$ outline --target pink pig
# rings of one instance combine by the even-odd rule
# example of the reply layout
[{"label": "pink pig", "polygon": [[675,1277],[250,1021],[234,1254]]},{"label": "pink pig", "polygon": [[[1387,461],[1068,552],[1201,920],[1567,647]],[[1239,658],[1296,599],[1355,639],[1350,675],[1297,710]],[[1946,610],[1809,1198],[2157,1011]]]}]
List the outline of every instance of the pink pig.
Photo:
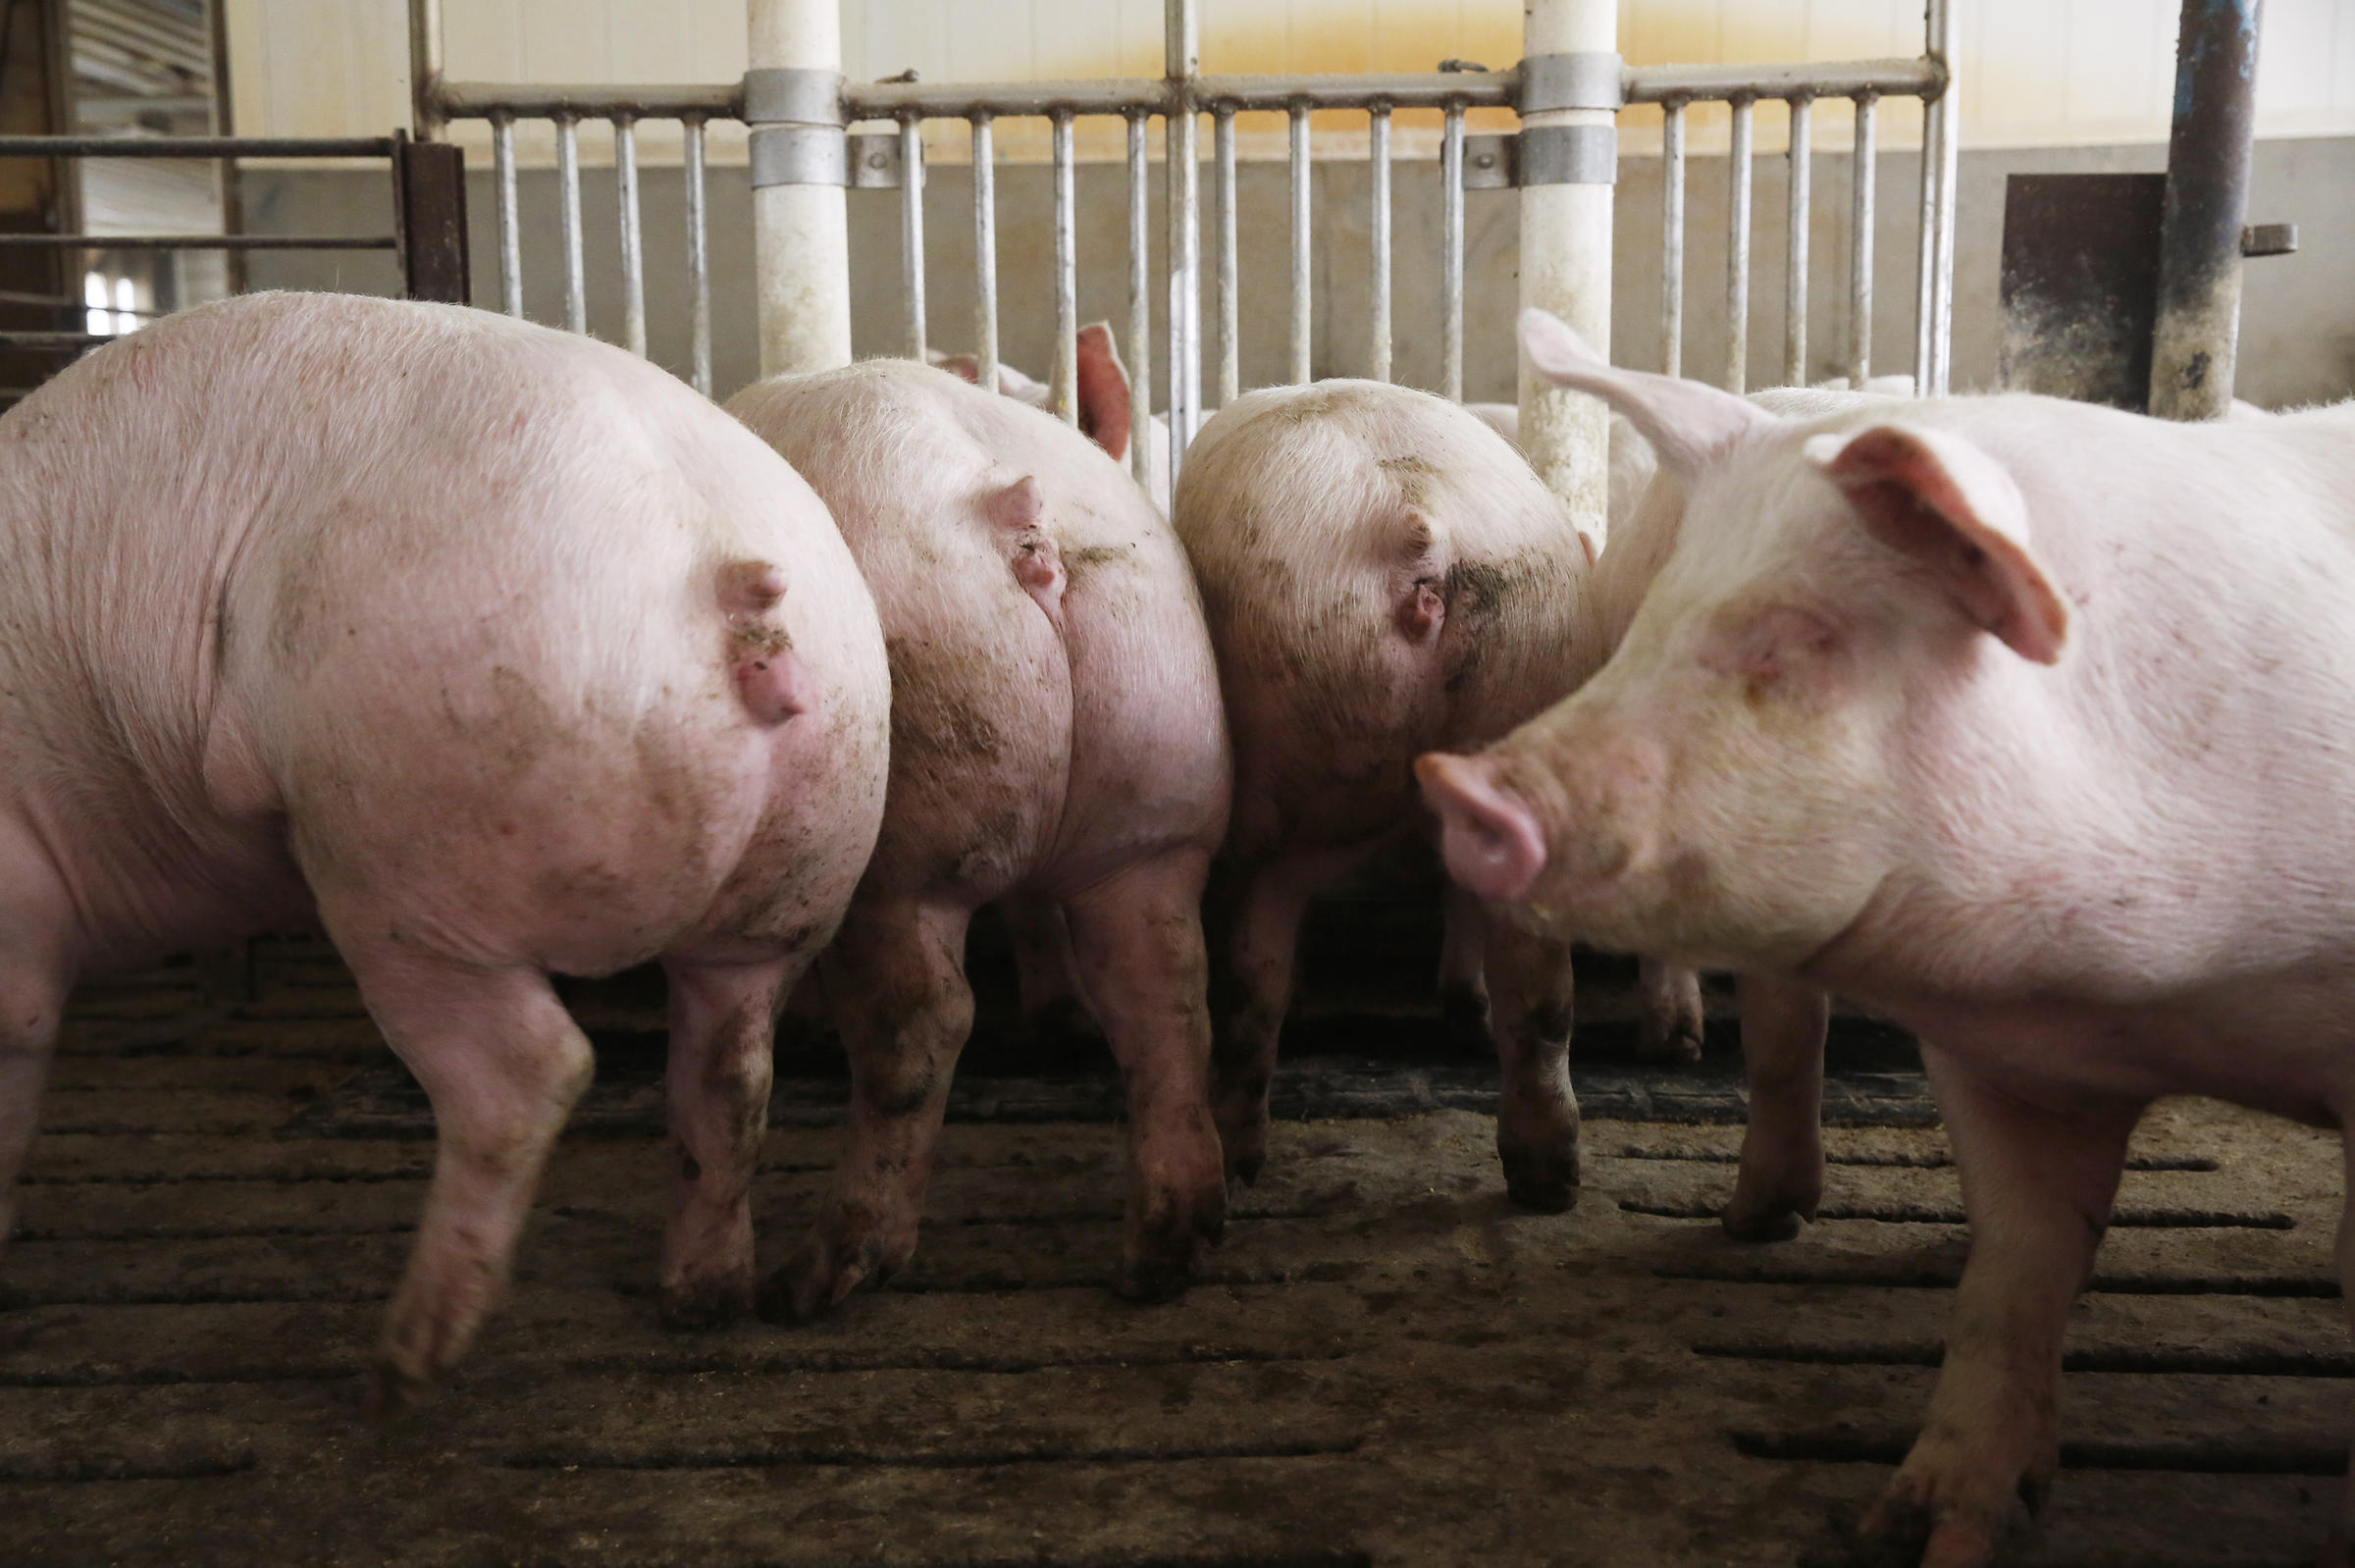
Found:
[{"label": "pink pig", "polygon": [[1125,472],[1083,435],[1044,413],[913,362],[886,360],[747,388],[727,407],[795,463],[828,501],[875,595],[890,652],[894,695],[890,797],[875,856],[821,973],[853,1062],[850,1140],[814,1232],[774,1281],[764,1310],[806,1319],[901,1268],[911,1256],[955,1061],[972,1022],[964,960],[968,920],[980,904],[1016,899],[1032,915],[1042,948],[1068,940],[1074,975],[1123,1067],[1129,1108],[1127,1214],[1119,1288],[1141,1298],[1175,1294],[1224,1227],[1225,1185],[1206,1095],[1210,1047],[1199,905],[1207,866],[1226,825],[1230,766],[1216,673],[1193,581],[1176,538]]},{"label": "pink pig", "polygon": [[[2068,1312],[2108,1222],[2129,1134],[2153,1098],[2202,1093],[2329,1126],[2354,1114],[2355,770],[2344,739],[2355,727],[2355,407],[2191,427],[2044,397],[1972,397],[1791,420],[1694,383],[1610,369],[1552,319],[1532,313],[1522,328],[1530,358],[1556,383],[1600,394],[1643,429],[1690,496],[1677,545],[1612,662],[1579,693],[1475,757],[1427,757],[1420,767],[1455,876],[1543,932],[1806,980],[1854,997],[1918,1033],[1960,1166],[1974,1237],[1925,1431],[1860,1529],[1877,1547],[1945,1568],[1987,1563],[2024,1525],[2056,1470],[2058,1372]],[[2349,1561],[2344,1525],[2326,1560]],[[2355,1298],[2355,1246],[2340,1258]]]},{"label": "pink pig", "polygon": [[265,293],[188,312],[99,350],[0,418],[0,1206],[25,1160],[61,1008],[76,979],[316,916],[355,974],[373,1019],[433,1098],[441,1144],[424,1219],[375,1358],[372,1402],[392,1408],[461,1355],[499,1287],[548,1150],[592,1072],[591,1047],[550,990],[549,972],[599,973],[658,958],[671,977],[670,1123],[681,1153],[661,1266],[662,1309],[674,1322],[706,1322],[751,1304],[753,1241],[748,1196],[769,1087],[770,1016],[777,997],[832,935],[872,844],[884,802],[888,680],[872,601],[818,499],[774,453],[666,374],[616,348],[466,309],[329,295]]}]

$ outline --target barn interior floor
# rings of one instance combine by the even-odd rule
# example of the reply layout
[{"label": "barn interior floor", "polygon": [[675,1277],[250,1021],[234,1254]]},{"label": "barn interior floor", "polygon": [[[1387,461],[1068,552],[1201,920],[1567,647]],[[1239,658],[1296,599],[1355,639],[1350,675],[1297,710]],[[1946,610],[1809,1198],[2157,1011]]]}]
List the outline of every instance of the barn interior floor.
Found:
[{"label": "barn interior floor", "polygon": [[[1483,1104],[1487,1067],[1448,1059],[1414,1018],[1355,1025],[1424,1045],[1350,1055],[1346,1008],[1303,1021],[1269,1164],[1191,1294],[1168,1306],[1129,1306],[1102,1287],[1118,1246],[1119,1135],[1100,1074],[1009,1058],[961,1091],[913,1268],[821,1326],[662,1333],[650,1292],[666,1174],[642,1002],[580,999],[609,1069],[547,1176],[510,1296],[448,1389],[390,1432],[361,1422],[359,1366],[407,1247],[432,1155],[427,1124],[330,954],[314,943],[261,944],[250,977],[188,965],[82,993],[57,1066],[12,1248],[0,1261],[0,1563],[1158,1564],[1173,1568],[1312,1568],[1348,1564],[1750,1564],[1798,1562],[1877,1490],[1920,1419],[1964,1241],[1956,1177],[1913,1080],[1867,1036],[1844,1037],[1824,1217],[1787,1244],[1736,1245],[1708,1218],[1731,1185],[1738,1101],[1722,1056],[1682,1076],[1590,1062],[1584,1195],[1564,1216],[1517,1213],[1504,1202]],[[2141,1133],[2094,1287],[2073,1314],[2064,1398],[2065,1467],[2029,1563],[2287,1564],[2307,1561],[2336,1503],[2354,1370],[2330,1257],[2341,1180],[2336,1139],[2200,1101],[2161,1106]],[[826,1179],[840,1082],[815,1049],[785,1062],[756,1200],[768,1261],[799,1232]]]}]

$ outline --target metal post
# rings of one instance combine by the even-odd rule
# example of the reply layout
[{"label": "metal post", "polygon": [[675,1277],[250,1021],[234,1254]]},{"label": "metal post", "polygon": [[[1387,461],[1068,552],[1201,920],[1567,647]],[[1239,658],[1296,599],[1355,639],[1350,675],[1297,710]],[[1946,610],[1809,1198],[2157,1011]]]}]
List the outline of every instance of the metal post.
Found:
[{"label": "metal post", "polygon": [[1852,172],[1852,220],[1847,372],[1851,387],[1861,392],[1869,378],[1872,331],[1875,202],[1877,160],[1875,113],[1877,96],[1868,93],[1856,96]]},{"label": "metal post", "polygon": [[643,248],[639,174],[634,120],[625,114],[613,118],[616,187],[620,229],[620,250],[624,299],[624,344],[631,352],[644,356],[647,350]]},{"label": "metal post", "polygon": [[1069,111],[1058,111],[1051,117],[1054,201],[1053,220],[1055,282],[1056,342],[1050,378],[1054,412],[1068,424],[1078,424],[1076,333],[1075,210],[1073,122]]},{"label": "metal post", "polygon": [[492,117],[497,211],[501,277],[502,311],[512,317],[521,318],[524,313],[519,226],[517,177],[513,138],[513,117],[501,111]]},{"label": "metal post", "polygon": [[1152,349],[1149,246],[1148,116],[1134,110],[1126,116],[1128,194],[1129,304],[1128,351],[1131,385],[1136,391],[1131,399],[1131,438],[1128,455],[1130,473],[1141,486],[1151,484],[1149,445],[1151,427]]},{"label": "metal post", "polygon": [[684,119],[684,156],[685,205],[691,295],[692,373],[695,389],[708,397],[712,391],[712,350],[706,181],[706,122],[700,115]]},{"label": "metal post", "polygon": [[762,70],[827,73],[835,77],[837,99],[830,122],[780,117],[752,122],[756,282],[762,375],[820,370],[850,363],[852,349],[844,155],[838,95],[841,65],[840,9],[835,0],[748,0],[750,82]]},{"label": "metal post", "polygon": [[1754,139],[1754,99],[1745,95],[1732,100],[1728,174],[1729,187],[1729,236],[1726,287],[1726,388],[1738,393],[1748,391],[1747,361],[1752,225],[1753,159]]},{"label": "metal post", "polygon": [[444,122],[439,105],[439,90],[444,73],[444,32],[442,0],[408,0],[409,67],[412,110],[412,134],[419,141],[435,140]]},{"label": "metal post", "polygon": [[977,377],[980,387],[994,391],[998,386],[1000,357],[997,309],[997,251],[995,234],[994,134],[992,116],[984,111],[971,117],[971,158],[976,263],[974,309]]},{"label": "metal post", "polygon": [[581,198],[578,153],[577,122],[570,114],[556,118],[561,232],[565,257],[565,329],[580,334],[586,331],[586,315]]},{"label": "metal post", "polygon": [[2251,161],[2262,0],[2184,0],[2181,12],[2174,105],[2162,222],[2159,289],[2150,385],[2150,412],[2161,417],[2188,421],[2222,416],[2232,399],[2241,283],[2241,240]]},{"label": "metal post", "polygon": [[1312,380],[1313,300],[1312,295],[1312,176],[1309,110],[1302,104],[1289,111],[1290,238],[1290,348],[1289,380],[1296,385]]},{"label": "metal post", "polygon": [[1465,109],[1461,103],[1450,103],[1445,111],[1440,173],[1442,207],[1442,392],[1451,400],[1459,401],[1463,398],[1464,239],[1463,147]]},{"label": "metal post", "polygon": [[1956,87],[1954,47],[1954,0],[1929,0],[1927,19],[1929,50],[1944,76],[1944,84],[1934,106],[1940,131],[1933,218],[1936,262],[1933,274],[1933,332],[1931,341],[1934,394],[1944,396],[1950,390],[1954,269],[1957,235],[1961,104]]},{"label": "metal post", "polygon": [[906,357],[922,362],[926,349],[925,271],[922,194],[924,182],[921,120],[911,114],[900,121],[901,182],[901,233],[903,256],[903,288]]},{"label": "metal post", "polygon": [[1789,102],[1788,192],[1787,213],[1788,235],[1783,380],[1785,386],[1805,386],[1807,382],[1807,329],[1811,185],[1811,99],[1798,96]]},{"label": "metal post", "polygon": [[1687,104],[1679,99],[1663,105],[1662,311],[1661,324],[1663,374],[1680,376],[1684,295],[1684,249],[1686,219],[1686,151]]},{"label": "metal post", "polygon": [[1219,404],[1224,408],[1239,396],[1239,319],[1234,109],[1223,105],[1214,114],[1215,203],[1218,246],[1217,275],[1218,319],[1217,324]]},{"label": "metal post", "polygon": [[1171,92],[1171,108],[1166,120],[1168,146],[1170,333],[1169,400],[1173,484],[1178,466],[1194,432],[1199,411],[1200,354],[1199,342],[1200,264],[1198,137],[1193,81],[1199,71],[1197,0],[1165,0],[1165,62]]},{"label": "metal post", "polygon": [[1370,363],[1369,378],[1386,383],[1391,379],[1391,183],[1390,145],[1391,112],[1386,104],[1372,109],[1370,125]]},{"label": "metal post", "polygon": [[[1616,42],[1617,0],[1525,0],[1522,102],[1523,183],[1520,191],[1521,305],[1550,310],[1607,358],[1610,350],[1612,235],[1616,156],[1615,125],[1622,78]],[[1535,374],[1523,355],[1519,375],[1520,433],[1523,446],[1539,477],[1565,501],[1573,524],[1598,544],[1607,534],[1607,415],[1598,400],[1553,387]],[[1537,92],[1537,62],[1563,56],[1567,90]],[[1531,154],[1540,141],[1559,148],[1560,166],[1537,170]]]}]

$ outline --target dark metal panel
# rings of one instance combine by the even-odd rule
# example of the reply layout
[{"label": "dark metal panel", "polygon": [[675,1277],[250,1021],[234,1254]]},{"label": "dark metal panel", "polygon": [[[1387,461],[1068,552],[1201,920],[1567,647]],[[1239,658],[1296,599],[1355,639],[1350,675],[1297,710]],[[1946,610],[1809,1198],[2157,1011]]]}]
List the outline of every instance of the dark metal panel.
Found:
[{"label": "dark metal panel", "polygon": [[467,226],[462,149],[450,142],[402,141],[394,155],[395,208],[406,292],[410,298],[463,304],[470,303]]},{"label": "dark metal panel", "polygon": [[2159,245],[2167,177],[2162,175],[2014,175],[2008,178],[2000,284],[2003,320],[2001,377],[2005,387],[2140,411],[2147,403],[2159,280]]}]

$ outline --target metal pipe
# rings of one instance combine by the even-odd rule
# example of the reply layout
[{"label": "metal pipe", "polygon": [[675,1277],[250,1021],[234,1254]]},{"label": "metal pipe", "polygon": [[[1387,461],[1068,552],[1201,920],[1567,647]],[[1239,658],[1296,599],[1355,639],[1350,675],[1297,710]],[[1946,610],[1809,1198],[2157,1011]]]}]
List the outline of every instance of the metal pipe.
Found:
[{"label": "metal pipe", "polygon": [[1807,385],[1807,322],[1809,279],[1811,182],[1811,99],[1794,97],[1789,105],[1786,300],[1783,384],[1795,387]]},{"label": "metal pipe", "polygon": [[1680,376],[1684,306],[1684,256],[1686,222],[1687,106],[1681,99],[1663,105],[1663,178],[1661,332],[1664,375]]},{"label": "metal pipe", "polygon": [[556,120],[560,197],[561,230],[565,255],[565,323],[567,330],[577,333],[586,332],[586,310],[581,198],[576,121],[568,117]]},{"label": "metal pipe", "polygon": [[444,118],[438,109],[438,90],[444,71],[444,32],[442,0],[408,0],[409,61],[413,135],[422,142],[435,139]]},{"label": "metal pipe", "polygon": [[2161,417],[2190,421],[2219,417],[2232,401],[2241,282],[2241,244],[2252,152],[2262,0],[2186,0],[2181,12],[2173,112],[2162,222],[2158,306],[2150,382],[2150,412]]},{"label": "metal pipe", "polygon": [[975,245],[974,324],[978,382],[982,388],[995,391],[999,380],[1000,351],[997,307],[997,252],[995,229],[994,135],[992,116],[982,112],[971,120],[971,158]]},{"label": "metal pipe", "polygon": [[392,157],[396,143],[390,137],[258,137],[227,135],[182,136],[46,135],[0,135],[0,157],[93,156],[111,158],[217,158],[271,157],[279,158]]},{"label": "metal pipe", "polygon": [[[846,193],[840,184],[793,183],[757,185],[752,192],[760,373],[767,375],[824,370],[849,363],[852,349]],[[841,9],[836,0],[747,0],[749,69],[780,68],[839,74],[842,67]],[[799,134],[839,133],[839,118]],[[742,113],[740,89],[733,108],[717,112]]]},{"label": "metal pipe", "polygon": [[1690,100],[1788,99],[1796,96],[1852,97],[1866,91],[1887,95],[1920,96],[1936,90],[1945,76],[1925,58],[1831,62],[1644,67],[1625,73],[1625,96],[1629,102],[1663,102],[1675,97]]},{"label": "metal pipe", "polygon": [[497,234],[500,264],[502,311],[518,320],[524,315],[519,225],[517,175],[513,137],[513,116],[501,114],[492,120]]},{"label": "metal pipe", "polygon": [[1391,378],[1391,229],[1390,108],[1381,104],[1372,111],[1369,141],[1371,196],[1370,227],[1370,378],[1387,384]]},{"label": "metal pipe", "polygon": [[[642,119],[742,119],[744,108],[741,81],[709,84],[641,84],[537,83],[443,81],[435,93],[435,108],[442,119],[485,119],[503,111],[525,119],[552,119],[567,113],[579,118],[607,118],[624,112]],[[872,118],[895,118],[895,110]]]},{"label": "metal pipe", "polygon": [[1862,390],[1870,376],[1874,269],[1875,185],[1877,170],[1876,96],[1864,93],[1855,99],[1855,125],[1852,157],[1852,207],[1847,372],[1852,389]]},{"label": "metal pipe", "polygon": [[1312,232],[1312,175],[1309,109],[1295,105],[1289,114],[1290,235],[1290,382],[1303,385],[1312,379],[1313,313],[1311,253]]},{"label": "metal pipe", "polygon": [[1451,400],[1463,400],[1464,251],[1463,147],[1465,109],[1460,102],[1447,107],[1442,136],[1440,169],[1442,219],[1442,290],[1441,370],[1443,394]]},{"label": "metal pipe", "polygon": [[912,115],[901,121],[899,131],[901,161],[901,229],[906,357],[921,362],[926,356],[925,271],[923,210],[923,151],[920,122]]},{"label": "metal pipe", "polygon": [[619,209],[622,277],[624,292],[624,346],[643,357],[647,350],[643,241],[640,206],[640,183],[634,122],[625,116],[614,119],[617,204]]},{"label": "metal pipe", "polygon": [[1747,392],[1747,351],[1752,225],[1752,190],[1754,103],[1746,97],[1733,100],[1728,173],[1730,222],[1726,288],[1727,305],[1726,387],[1737,393]]},{"label": "metal pipe", "polygon": [[1128,459],[1130,473],[1141,486],[1151,484],[1150,461],[1152,355],[1147,114],[1137,110],[1126,117],[1127,141],[1129,303],[1127,349],[1132,390],[1130,442]]},{"label": "metal pipe", "polygon": [[1199,67],[1197,0],[1165,0],[1165,63],[1174,112],[1166,118],[1170,219],[1170,324],[1171,349],[1169,413],[1173,479],[1198,421],[1200,374],[1200,262],[1198,131],[1192,89]]},{"label": "metal pipe", "polygon": [[1954,0],[1929,0],[1927,19],[1928,53],[1943,80],[1934,104],[1939,131],[1934,216],[1933,327],[1931,349],[1934,393],[1943,396],[1950,392],[1954,264],[1957,234],[1961,102],[1956,93],[1953,41]]},{"label": "metal pipe", "polygon": [[692,375],[695,388],[708,397],[713,391],[711,306],[708,260],[706,167],[706,127],[701,115],[685,118],[684,170],[688,257],[691,288]]},{"label": "metal pipe", "polygon": [[218,250],[222,251],[398,249],[400,241],[396,235],[130,235],[69,234],[65,235],[0,233],[0,248],[75,250]]},{"label": "metal pipe", "polygon": [[1218,309],[1217,330],[1219,405],[1224,408],[1239,397],[1239,319],[1234,110],[1222,104],[1214,113],[1215,204],[1218,250],[1216,274]]},{"label": "metal pipe", "polygon": [[1052,121],[1056,339],[1051,380],[1054,412],[1068,424],[1077,425],[1079,417],[1077,399],[1074,151],[1073,116],[1059,112]]}]

